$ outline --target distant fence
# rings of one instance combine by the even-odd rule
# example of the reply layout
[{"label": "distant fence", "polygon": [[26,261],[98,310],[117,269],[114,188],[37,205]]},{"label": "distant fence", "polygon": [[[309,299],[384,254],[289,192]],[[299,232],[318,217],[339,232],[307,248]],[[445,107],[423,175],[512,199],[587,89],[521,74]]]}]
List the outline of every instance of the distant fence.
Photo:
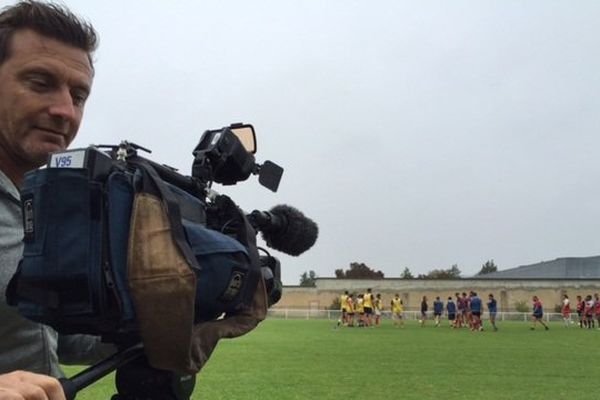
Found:
[{"label": "distant fence", "polygon": [[[282,308],[273,308],[268,311],[268,318],[287,319],[319,319],[338,320],[341,315],[341,311],[337,310],[294,309]],[[496,316],[496,321],[527,321],[531,320],[532,312],[498,312]],[[405,319],[410,320],[419,320],[421,315],[419,311],[406,311],[402,313]],[[562,321],[562,315],[559,313],[544,313],[544,320],[548,322],[553,321]],[[391,319],[391,311],[382,311],[382,318],[386,318]],[[481,318],[484,319],[489,319],[489,312],[483,312]],[[427,315],[429,320],[433,318],[433,313],[428,311]],[[577,319],[577,314],[571,317],[575,320]],[[447,316],[443,315],[442,318],[447,320]]]}]

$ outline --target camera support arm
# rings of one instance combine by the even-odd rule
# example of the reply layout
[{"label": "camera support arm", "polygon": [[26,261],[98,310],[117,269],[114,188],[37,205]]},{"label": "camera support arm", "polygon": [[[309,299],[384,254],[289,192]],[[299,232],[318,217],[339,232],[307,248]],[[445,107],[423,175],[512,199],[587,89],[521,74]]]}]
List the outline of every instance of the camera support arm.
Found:
[{"label": "camera support arm", "polygon": [[106,359],[101,361],[95,365],[88,368],[76,375],[70,378],[61,378],[60,382],[63,388],[67,400],[73,400],[79,391],[97,381],[118,368],[138,358],[143,355],[143,345],[139,343],[120,352],[118,352]]}]

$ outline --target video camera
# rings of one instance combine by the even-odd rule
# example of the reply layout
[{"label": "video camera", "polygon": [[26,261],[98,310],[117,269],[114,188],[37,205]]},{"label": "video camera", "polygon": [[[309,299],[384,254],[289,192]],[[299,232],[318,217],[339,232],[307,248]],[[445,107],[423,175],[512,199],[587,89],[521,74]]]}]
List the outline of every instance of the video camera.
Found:
[{"label": "video camera", "polygon": [[[181,389],[180,382],[190,382],[189,376],[199,370],[210,355],[219,338],[238,336],[254,328],[266,315],[266,309],[281,298],[280,264],[278,260],[256,245],[256,233],[260,230],[268,246],[294,256],[308,250],[316,241],[318,229],[315,223],[291,206],[279,205],[267,212],[258,210],[244,214],[231,199],[216,192],[212,184],[234,185],[256,174],[262,185],[273,191],[278,189],[283,169],[269,160],[260,165],[255,161],[256,137],[253,126],[246,124],[233,124],[225,128],[205,131],[193,153],[192,176],[184,176],[172,168],[139,156],[140,151],[151,152],[136,144],[124,141],[117,145],[101,145],[51,154],[46,168],[26,174],[21,196],[24,222],[24,257],[7,291],[9,301],[27,318],[49,325],[64,334],[82,333],[102,336],[103,340],[117,344],[125,351],[64,383],[69,396],[121,365],[143,364],[133,373],[126,367],[117,382],[120,399],[184,399],[192,392]],[[145,381],[139,377],[140,367],[143,374],[154,377],[144,393],[132,381]],[[168,373],[171,382],[165,392],[156,390],[156,382],[166,380],[157,376]]]}]

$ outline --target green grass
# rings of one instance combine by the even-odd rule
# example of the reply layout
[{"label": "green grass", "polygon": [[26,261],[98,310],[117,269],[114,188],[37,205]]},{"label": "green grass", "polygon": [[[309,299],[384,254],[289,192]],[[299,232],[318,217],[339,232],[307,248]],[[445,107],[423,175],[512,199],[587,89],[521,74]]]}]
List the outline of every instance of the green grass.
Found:
[{"label": "green grass", "polygon": [[[529,324],[522,322],[499,322],[499,332],[471,332],[465,329],[453,330],[446,327],[435,328],[431,325],[421,328],[411,320],[403,330],[392,326],[388,319],[380,328],[350,328],[332,329],[334,321],[318,320],[266,320],[254,331],[241,338],[222,341],[205,367],[198,376],[193,399],[389,399],[595,399],[599,396],[593,384],[599,355],[600,331],[582,330],[574,326],[568,330],[559,323],[550,324],[550,331],[529,331]],[[109,399],[114,390],[110,377],[81,392],[77,399]],[[73,374],[77,369],[71,366],[66,374]]]}]

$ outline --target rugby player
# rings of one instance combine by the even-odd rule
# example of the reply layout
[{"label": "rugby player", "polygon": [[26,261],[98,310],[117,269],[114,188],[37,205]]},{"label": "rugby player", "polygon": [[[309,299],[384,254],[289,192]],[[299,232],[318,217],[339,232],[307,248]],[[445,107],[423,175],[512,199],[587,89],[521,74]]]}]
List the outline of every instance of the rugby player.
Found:
[{"label": "rugby player", "polygon": [[392,312],[392,318],[394,321],[394,325],[396,326],[400,325],[400,327],[403,327],[404,323],[403,318],[403,303],[399,296],[400,295],[396,293],[394,298],[392,299],[390,304]]},{"label": "rugby player", "polygon": [[549,327],[544,323],[543,318],[543,308],[541,300],[536,296],[533,296],[532,301],[533,299],[532,327],[529,329],[534,330],[537,322],[544,326],[545,330],[549,330]]}]

